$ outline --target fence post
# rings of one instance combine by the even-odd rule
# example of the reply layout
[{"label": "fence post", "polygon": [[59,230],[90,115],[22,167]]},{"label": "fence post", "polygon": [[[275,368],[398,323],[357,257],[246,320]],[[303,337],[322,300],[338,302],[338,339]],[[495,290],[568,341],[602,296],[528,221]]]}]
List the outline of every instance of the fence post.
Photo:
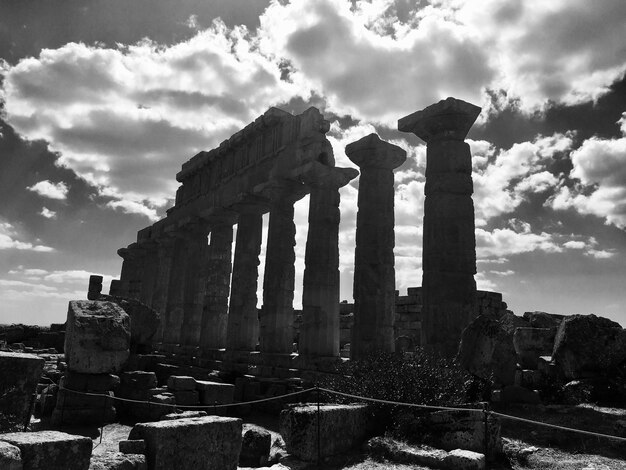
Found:
[{"label": "fence post", "polygon": [[317,465],[318,469],[321,468],[321,443],[320,420],[320,392],[319,387],[316,383],[317,399]]},{"label": "fence post", "polygon": [[488,411],[488,406],[489,406],[487,402],[483,402],[482,407],[484,423],[484,444],[485,466],[485,470],[489,470],[490,466],[489,459],[489,434]]}]

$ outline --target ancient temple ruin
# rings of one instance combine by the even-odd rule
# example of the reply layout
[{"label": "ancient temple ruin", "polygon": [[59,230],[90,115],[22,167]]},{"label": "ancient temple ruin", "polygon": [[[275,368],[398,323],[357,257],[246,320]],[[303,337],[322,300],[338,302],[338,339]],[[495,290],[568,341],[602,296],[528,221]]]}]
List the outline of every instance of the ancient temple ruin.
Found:
[{"label": "ancient temple ruin", "polygon": [[[213,150],[199,153],[184,164],[176,177],[180,184],[174,205],[163,219],[138,232],[137,241],[117,252],[124,259],[120,280],[112,283],[111,294],[137,299],[161,313],[161,325],[157,335],[161,350],[240,365],[300,367],[305,360],[314,370],[348,355],[356,359],[377,351],[405,350],[421,345],[449,355],[454,355],[462,329],[484,308],[502,309],[501,296],[486,306],[478,302],[474,276],[476,268],[470,151],[464,139],[481,108],[450,98],[399,120],[399,130],[414,133],[427,142],[426,201],[424,224],[424,278],[418,301],[415,288],[409,291],[413,308],[395,290],[394,255],[393,171],[406,160],[406,151],[372,134],[346,146],[346,154],[360,169],[353,303],[341,308],[353,316],[347,338],[343,333],[348,323],[339,312],[339,189],[359,174],[354,168],[336,168],[332,148],[325,135],[330,126],[317,109],[311,108],[297,116],[273,107]],[[301,314],[294,314],[295,242],[294,203],[308,194],[310,198]],[[262,240],[262,216],[269,213],[264,280],[257,280]],[[262,308],[257,311],[257,282],[263,282]],[[351,343],[349,355],[339,349]],[[237,224],[237,236],[233,241],[233,225]],[[293,357],[295,337],[298,356]]]}]

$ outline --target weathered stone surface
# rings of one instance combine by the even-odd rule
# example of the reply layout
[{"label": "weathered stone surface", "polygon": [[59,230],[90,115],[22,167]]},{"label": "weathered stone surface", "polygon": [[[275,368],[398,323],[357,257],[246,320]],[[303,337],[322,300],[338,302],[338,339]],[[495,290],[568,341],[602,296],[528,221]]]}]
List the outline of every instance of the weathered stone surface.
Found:
[{"label": "weathered stone surface", "polygon": [[196,389],[196,381],[193,377],[189,376],[177,376],[173,375],[168,378],[167,385],[170,390],[181,391],[188,391]]},{"label": "weathered stone surface", "polygon": [[42,373],[45,361],[35,355],[18,353],[0,352],[0,431],[15,431],[23,429],[24,424],[29,420],[33,395],[36,391],[37,384]]},{"label": "weathered stone surface", "polygon": [[230,303],[228,314],[227,337],[227,343],[226,348],[229,350],[254,351],[259,339],[259,322],[257,310],[257,292],[259,257],[261,249],[263,221],[260,211],[242,211],[239,216],[232,273]]},{"label": "weathered stone surface", "polygon": [[531,312],[525,312],[522,317],[528,322],[530,327],[535,328],[550,328],[555,329],[559,326],[561,322],[565,317],[564,315],[554,314],[549,313],[540,311],[535,311]]},{"label": "weathered stone surface", "polygon": [[382,457],[395,463],[399,463],[426,466],[429,468],[437,468],[455,470],[483,470],[485,467],[485,458],[483,454],[459,449],[452,450],[451,452],[423,445],[416,447],[410,446],[404,443],[390,439],[381,437],[376,437],[369,440],[367,444],[368,449],[371,454]]},{"label": "weathered stone surface", "polygon": [[259,467],[264,465],[268,462],[271,445],[271,434],[266,430],[258,426],[250,424],[244,424],[242,432],[242,446],[239,461],[239,466]]},{"label": "weathered stone surface", "polygon": [[506,332],[513,335],[517,328],[527,328],[531,325],[522,317],[516,315],[510,311],[505,311],[498,319],[498,321]]},{"label": "weathered stone surface", "polygon": [[591,377],[599,373],[610,369],[626,360],[626,331],[617,323],[605,318],[592,315],[571,315],[562,321],[557,331],[552,357],[561,375],[568,379]]},{"label": "weathered stone surface", "polygon": [[110,374],[85,374],[68,371],[60,380],[59,384],[61,388],[67,388],[73,390],[87,392],[104,392],[114,390],[120,385],[120,379],[118,375]]},{"label": "weathered stone surface", "polygon": [[24,470],[87,470],[89,466],[92,448],[92,440],[86,437],[72,435],[57,431],[40,431],[31,432],[0,434],[0,441],[6,442],[20,449]]},{"label": "weathered stone surface", "polygon": [[103,276],[97,275],[90,275],[89,281],[88,292],[88,300],[97,300],[100,295],[102,288]]},{"label": "weathered stone surface", "polygon": [[[502,453],[501,426],[499,419],[490,415],[487,421],[487,429],[485,429],[485,417],[483,412],[470,410],[464,411],[449,411],[445,410],[431,413],[414,418],[409,412],[406,417],[401,417],[401,421],[406,423],[404,428],[416,442],[422,442],[448,451],[459,449],[482,453],[487,452],[488,459],[492,460]],[[485,432],[487,432],[487,443],[485,437]]]},{"label": "weathered stone surface", "polygon": [[393,248],[395,244],[394,227],[394,181],[393,170],[406,161],[406,152],[399,147],[383,141],[375,134],[371,134],[346,146],[346,154],[360,169],[355,257],[354,288],[354,322],[351,345],[351,358],[356,359],[363,358],[369,354],[382,351],[393,352],[395,347],[394,338],[395,308],[395,274]]},{"label": "weathered stone surface", "polygon": [[[319,415],[320,437],[320,450],[321,458],[346,451],[360,444],[366,436],[368,420],[368,411],[366,405],[321,405]],[[285,441],[289,453],[303,460],[310,461],[316,460],[318,456],[317,437],[318,416],[317,405],[291,405],[280,413],[280,433]]]},{"label": "weathered stone surface", "polygon": [[138,389],[149,389],[157,387],[157,378],[155,372],[139,371],[128,371],[122,373],[120,377],[122,386],[125,386]]},{"label": "weathered stone surface", "polygon": [[93,456],[88,470],[147,470],[146,458],[144,455],[138,454],[110,453],[101,454]]},{"label": "weathered stone surface", "polygon": [[23,466],[21,456],[21,452],[19,448],[10,444],[6,442],[0,441],[0,469],[7,470],[23,470]]},{"label": "weathered stone surface", "polygon": [[200,410],[189,410],[187,411],[170,413],[161,417],[160,420],[173,420],[191,418],[196,418],[201,417],[208,416],[207,412]]},{"label": "weathered stone surface", "polygon": [[520,364],[523,368],[536,369],[538,363],[539,357],[551,354],[553,349],[556,330],[551,328],[516,328],[513,337],[513,344]]},{"label": "weathered stone surface", "polygon": [[67,364],[71,371],[90,374],[97,374],[115,372],[121,369],[129,355],[130,337],[130,318],[119,306],[111,302],[89,301],[70,301],[69,305],[66,328],[65,351]]},{"label": "weathered stone surface", "polygon": [[481,111],[479,107],[453,98],[448,98],[397,121],[399,130],[413,133],[427,143],[426,183],[425,188],[423,243],[423,303],[422,346],[449,356],[456,354],[463,329],[467,326],[475,315],[477,302],[475,281],[476,263],[474,224],[474,210],[471,196],[473,191],[471,154],[469,145],[463,141],[469,130]]},{"label": "weathered stone surface", "polygon": [[235,386],[231,384],[219,383],[215,382],[198,380],[196,383],[196,388],[199,392],[200,396],[200,403],[205,405],[222,404],[228,404],[233,403]]},{"label": "weathered stone surface", "polygon": [[140,439],[141,440],[125,440],[119,441],[118,448],[119,446],[119,452],[125,454],[145,454],[146,446],[145,441]]},{"label": "weathered stone surface", "polygon": [[481,315],[468,325],[463,334],[457,358],[460,364],[471,373],[487,380],[493,378],[496,384],[508,385],[514,383],[516,366],[516,355],[512,335],[506,332],[499,322],[492,318]]},{"label": "weathered stone surface", "polygon": [[179,468],[199,470],[237,470],[242,438],[242,425],[240,419],[214,416],[197,418],[191,418],[138,424],[133,427],[129,436],[129,440],[142,439],[146,440],[146,455],[149,470],[170,470]]},{"label": "weathered stone surface", "polygon": [[130,326],[131,332],[130,347],[133,352],[144,353],[150,352],[153,343],[156,342],[156,337],[160,322],[161,321],[159,312],[151,308],[138,300],[132,299],[120,299],[115,302],[130,316]]}]

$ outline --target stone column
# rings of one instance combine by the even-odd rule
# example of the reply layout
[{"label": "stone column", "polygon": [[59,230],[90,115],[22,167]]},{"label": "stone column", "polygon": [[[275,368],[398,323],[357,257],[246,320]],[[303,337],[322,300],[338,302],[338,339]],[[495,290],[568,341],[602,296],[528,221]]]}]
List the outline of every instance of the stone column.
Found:
[{"label": "stone column", "polygon": [[257,309],[257,290],[259,257],[262,240],[262,214],[258,212],[243,212],[239,215],[231,285],[230,306],[228,316],[227,339],[227,350],[238,351],[254,351],[259,337],[259,323]]},{"label": "stone column", "polygon": [[157,250],[158,266],[154,289],[151,301],[151,308],[160,313],[160,322],[156,337],[156,341],[163,341],[163,332],[165,328],[167,315],[167,304],[171,271],[173,263],[175,238],[162,238],[157,241]]},{"label": "stone column", "polygon": [[230,291],[230,282],[233,233],[233,227],[231,223],[213,226],[210,233],[210,244],[208,248],[208,258],[206,264],[207,273],[201,325],[200,346],[204,350],[225,348],[226,344],[226,333],[228,314],[228,299]]},{"label": "stone column", "polygon": [[339,270],[339,229],[340,215],[339,206],[340,198],[338,189],[346,184],[358,175],[358,171],[351,168],[342,168],[328,167],[316,162],[317,169],[314,182],[306,182],[311,185],[309,212],[309,226],[306,245],[303,287],[303,310],[298,349],[300,355],[331,357],[339,357],[339,307],[340,293]]},{"label": "stone column", "polygon": [[260,348],[263,353],[291,354],[293,347],[293,328],[294,314],[293,307],[295,272],[295,238],[296,230],[294,222],[294,199],[287,189],[281,190],[277,188],[271,198],[271,206],[269,221],[263,289],[263,307],[260,320]]},{"label": "stone column", "polygon": [[207,275],[206,268],[208,257],[208,227],[204,227],[200,224],[194,224],[186,234],[186,254],[187,259],[185,273],[183,316],[180,340],[181,344],[188,346],[198,346],[200,342],[203,311]]},{"label": "stone column", "polygon": [[163,343],[178,344],[180,340],[183,316],[185,293],[186,273],[188,258],[186,255],[186,240],[183,233],[177,233],[173,249],[173,253],[169,279],[167,301],[163,326]]},{"label": "stone column", "polygon": [[155,242],[151,242],[140,245],[145,251],[144,260],[144,268],[142,273],[141,286],[141,291],[139,296],[139,300],[146,305],[151,306],[153,296],[156,286],[159,264],[158,246]]},{"label": "stone column", "polygon": [[123,258],[120,280],[122,285],[122,293],[124,297],[138,299],[139,297],[141,286],[141,279],[143,271],[143,250],[137,247],[135,243],[126,248],[122,248],[117,251],[118,255]]},{"label": "stone column", "polygon": [[449,98],[399,120],[398,127],[400,131],[413,133],[427,142],[427,158],[424,217],[423,252],[423,301],[422,346],[450,357],[456,354],[462,331],[475,315],[476,287],[474,276],[476,269],[474,210],[471,196],[473,192],[471,155],[469,145],[463,141],[480,112],[480,108],[460,100]]},{"label": "stone column", "polygon": [[361,175],[359,184],[354,281],[354,323],[351,346],[351,357],[356,360],[375,352],[394,352],[395,297],[395,276],[393,248],[395,244],[394,227],[394,179],[393,170],[402,164],[406,158],[406,152],[399,147],[383,141],[374,133],[346,146],[346,155],[360,167]]}]

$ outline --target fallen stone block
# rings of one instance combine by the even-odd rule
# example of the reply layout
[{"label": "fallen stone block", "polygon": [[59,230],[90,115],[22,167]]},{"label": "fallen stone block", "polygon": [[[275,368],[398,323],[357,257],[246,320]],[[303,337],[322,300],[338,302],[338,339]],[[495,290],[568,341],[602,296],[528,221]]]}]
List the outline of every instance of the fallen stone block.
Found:
[{"label": "fallen stone block", "polygon": [[481,470],[485,469],[485,456],[479,453],[466,450],[456,449],[449,452],[448,454],[444,459],[443,463],[445,468],[456,470]]},{"label": "fallen stone block", "polygon": [[144,440],[121,440],[118,445],[120,453],[127,454],[145,454],[146,445]]},{"label": "fallen stone block", "polygon": [[242,447],[239,459],[239,466],[259,467],[264,465],[268,462],[271,445],[271,434],[266,430],[258,426],[250,424],[243,424]]},{"label": "fallen stone block", "polygon": [[21,456],[21,452],[19,448],[6,442],[0,441],[0,469],[7,470],[23,470],[23,466]]},{"label": "fallen stone block", "polygon": [[554,346],[554,341],[556,333],[556,329],[552,328],[517,328],[513,336],[513,342],[517,356],[522,368],[529,369],[536,369],[538,364],[539,357],[551,354]]},{"label": "fallen stone block", "polygon": [[[359,445],[365,439],[369,412],[366,405],[321,405],[319,411],[320,441],[320,458],[344,452]],[[316,460],[318,456],[318,407],[314,404],[289,406],[280,413],[280,433],[285,441],[289,453],[303,460],[310,461]]]},{"label": "fallen stone block", "polygon": [[60,387],[83,392],[95,392],[93,393],[113,391],[116,390],[120,383],[120,379],[118,375],[110,374],[85,374],[68,371],[60,380]]},{"label": "fallen stone block", "polygon": [[110,453],[93,456],[88,470],[147,470],[146,458],[144,455],[138,454]]},{"label": "fallen stone block", "polygon": [[160,322],[160,314],[148,306],[137,300],[133,299],[125,299],[119,298],[114,301],[130,316],[131,338],[130,342],[132,351],[138,353],[149,353],[155,338]]},{"label": "fallen stone block", "polygon": [[29,421],[31,413],[31,407],[38,382],[42,373],[45,361],[35,355],[9,352],[0,352],[0,432],[22,430],[25,423]]},{"label": "fallen stone block", "polygon": [[571,381],[564,385],[562,389],[564,402],[571,405],[577,405],[583,403],[589,403],[591,400],[593,392],[593,385],[587,381],[579,380]]},{"label": "fallen stone block", "polygon": [[480,315],[463,330],[458,356],[458,360],[461,366],[471,373],[486,380],[493,380],[495,384],[508,385],[514,382],[517,359],[513,342],[513,335],[506,330],[497,320],[486,316]]},{"label": "fallen stone block", "polygon": [[157,387],[157,378],[155,372],[139,371],[129,371],[127,372],[123,372],[120,377],[121,383],[122,386],[144,390],[151,389]]},{"label": "fallen stone block", "polygon": [[237,470],[242,438],[242,424],[240,419],[214,416],[181,419],[138,424],[134,426],[129,435],[129,440],[144,439],[146,443],[146,455],[149,470],[191,469],[196,470]]},{"label": "fallen stone block", "polygon": [[198,380],[196,388],[199,392],[200,396],[200,403],[205,405],[222,404],[230,404],[234,402],[234,396],[235,386],[231,384],[213,382],[209,381],[202,381]]},{"label": "fallen stone block", "polygon": [[92,441],[88,437],[72,435],[57,431],[40,431],[31,432],[0,434],[0,441],[6,442],[20,449],[24,470],[87,470],[89,467],[92,448]]},{"label": "fallen stone block", "polygon": [[179,391],[191,391],[196,389],[196,381],[193,377],[189,376],[177,376],[173,375],[168,378],[167,382],[167,386],[170,390]]},{"label": "fallen stone block", "polygon": [[78,301],[70,301],[66,325],[65,352],[69,369],[75,372],[91,374],[97,374],[115,372],[121,369],[129,355],[130,339],[130,318],[116,303],[97,301]]},{"label": "fallen stone block", "polygon": [[593,377],[603,371],[607,371],[626,360],[626,331],[617,323],[606,318],[590,315],[572,315],[563,319],[557,331],[552,357],[561,376],[570,380]]}]

